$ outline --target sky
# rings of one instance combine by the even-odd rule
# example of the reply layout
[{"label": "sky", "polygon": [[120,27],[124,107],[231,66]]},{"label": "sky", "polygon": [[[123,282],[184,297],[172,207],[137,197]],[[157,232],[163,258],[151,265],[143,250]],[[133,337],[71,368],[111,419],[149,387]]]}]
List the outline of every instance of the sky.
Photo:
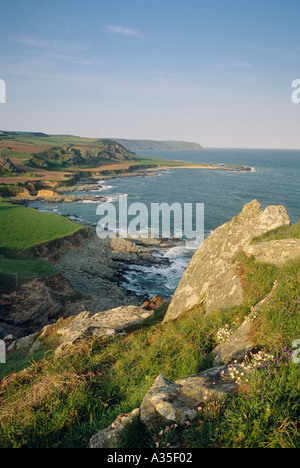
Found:
[{"label": "sky", "polygon": [[0,130],[37,131],[53,134],[68,134],[86,137],[168,140],[181,140],[195,142],[207,147],[254,148],[287,148],[300,149],[300,105],[292,102],[292,82],[300,77],[300,0],[84,0],[0,0],[0,78],[6,82],[6,104],[0,104]]}]

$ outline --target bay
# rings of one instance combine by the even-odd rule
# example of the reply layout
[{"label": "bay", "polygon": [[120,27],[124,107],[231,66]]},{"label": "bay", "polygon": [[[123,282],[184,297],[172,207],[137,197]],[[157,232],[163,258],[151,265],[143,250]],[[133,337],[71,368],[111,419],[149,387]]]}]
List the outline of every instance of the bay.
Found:
[{"label": "bay", "polygon": [[[156,177],[141,177],[119,178],[103,181],[99,180],[99,190],[94,195],[104,195],[108,201],[117,204],[119,195],[128,194],[128,203],[143,203],[150,209],[152,203],[194,203],[205,203],[205,230],[206,236],[219,226],[230,220],[242,210],[245,204],[257,198],[263,209],[269,205],[285,205],[292,223],[300,221],[300,186],[299,182],[300,172],[300,151],[293,150],[230,149],[211,148],[201,151],[167,151],[161,152],[145,151],[138,153],[142,156],[197,163],[226,164],[247,166],[252,168],[252,172],[188,169],[172,169],[155,171]],[[193,254],[199,246],[191,241],[167,250],[160,250],[159,255],[170,259],[170,266],[155,266],[143,267],[136,265],[129,265],[124,280],[124,286],[134,292],[149,296],[160,295],[166,299],[172,296]],[[52,211],[68,216],[78,222],[82,221],[95,224],[99,221],[96,211],[97,203],[58,203],[32,202],[29,206],[45,211]]]}]

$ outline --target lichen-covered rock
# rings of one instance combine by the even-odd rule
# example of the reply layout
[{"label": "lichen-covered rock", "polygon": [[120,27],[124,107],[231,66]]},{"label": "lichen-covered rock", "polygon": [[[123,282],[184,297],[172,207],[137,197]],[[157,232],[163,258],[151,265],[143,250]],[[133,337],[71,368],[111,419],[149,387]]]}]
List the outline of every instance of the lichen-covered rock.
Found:
[{"label": "lichen-covered rock", "polygon": [[38,332],[28,336],[12,342],[8,347],[8,351],[12,351],[27,350],[29,351],[29,354],[31,354],[38,349],[41,343],[38,340],[39,333]]},{"label": "lichen-covered rock", "polygon": [[234,393],[239,386],[234,382],[225,378],[228,374],[228,368],[224,365],[223,367],[213,368],[201,373],[189,376],[174,382],[167,380],[162,374],[158,377],[144,399],[140,408],[140,417],[142,422],[148,427],[154,429],[173,423],[179,424],[183,424],[187,421],[193,421],[197,416],[198,412],[197,410],[200,406]]},{"label": "lichen-covered rock", "polygon": [[257,315],[263,308],[267,304],[272,300],[274,294],[278,287],[278,282],[276,281],[271,292],[254,307],[252,309],[251,313],[245,319],[243,323],[225,342],[218,345],[212,352],[212,356],[214,356],[213,366],[218,366],[235,362],[241,363],[247,357],[257,352],[258,348],[253,331],[253,326]]},{"label": "lichen-covered rock", "polygon": [[158,427],[176,422],[182,423],[187,420],[192,420],[197,414],[195,408],[197,401],[183,395],[181,391],[182,389],[180,385],[168,380],[161,374],[156,380],[144,399],[140,408],[140,417],[142,422],[147,426],[155,429]]},{"label": "lichen-covered rock", "polygon": [[243,292],[235,261],[237,253],[249,245],[253,239],[262,235],[271,230],[284,225],[291,225],[286,209],[282,206],[269,206],[262,212],[260,204],[255,200],[245,206],[239,215],[215,230],[213,234],[207,238],[193,257],[175,293],[165,318],[165,322],[174,320],[182,314],[203,303],[208,313],[216,309],[225,309],[240,305],[243,300]]},{"label": "lichen-covered rock", "polygon": [[59,353],[68,346],[73,344],[77,341],[92,336],[115,336],[124,333],[129,326],[134,325],[153,315],[153,311],[147,311],[144,309],[134,306],[123,306],[125,307],[120,307],[93,315],[88,312],[83,312],[75,317],[64,327],[58,329],[57,333],[60,337],[60,344],[55,353]]},{"label": "lichen-covered rock", "polygon": [[231,363],[235,361],[242,362],[244,358],[257,350],[257,346],[251,332],[253,324],[251,317],[247,317],[244,321],[242,325],[236,330],[226,342],[219,345],[213,350],[212,355],[215,356],[213,366],[219,366],[224,363],[227,364]]},{"label": "lichen-covered rock", "polygon": [[123,414],[119,415],[115,421],[108,428],[101,431],[94,436],[89,442],[88,449],[105,448],[117,448],[120,442],[120,437],[125,428],[131,425],[134,419],[139,416],[139,409],[135,409],[135,410],[128,414]]}]

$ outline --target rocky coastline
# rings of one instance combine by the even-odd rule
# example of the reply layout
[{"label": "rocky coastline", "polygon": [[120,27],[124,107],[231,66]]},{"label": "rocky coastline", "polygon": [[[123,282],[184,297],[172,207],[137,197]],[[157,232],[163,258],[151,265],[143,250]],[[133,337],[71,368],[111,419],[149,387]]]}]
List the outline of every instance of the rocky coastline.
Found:
[{"label": "rocky coastline", "polygon": [[36,278],[21,285],[20,288],[9,293],[0,295],[0,339],[10,334],[19,339],[38,331],[43,327],[55,322],[60,318],[65,318],[79,314],[87,309],[91,314],[96,314],[119,307],[132,305],[141,307],[144,303],[149,305],[150,297],[130,291],[130,284],[126,278],[128,267],[134,265],[143,266],[167,264],[169,260],[157,255],[158,249],[165,249],[175,244],[171,241],[160,239],[146,239],[140,240],[116,238],[112,239],[101,239],[97,236],[95,227],[91,226],[86,227],[71,236],[46,243],[34,248],[31,253],[36,259],[49,261],[59,274],[49,278]]},{"label": "rocky coastline", "polygon": [[28,203],[34,201],[60,203],[68,203],[89,201],[101,203],[107,201],[103,195],[89,194],[80,194],[80,192],[94,192],[101,189],[101,185],[96,183],[99,180],[111,180],[119,178],[146,177],[154,177],[158,175],[156,171],[175,169],[195,169],[218,170],[234,172],[250,172],[254,169],[250,167],[225,164],[216,165],[216,166],[211,165],[191,164],[183,164],[185,165],[171,166],[160,166],[132,172],[127,171],[121,172],[110,172],[110,171],[97,174],[81,173],[77,175],[77,182],[72,185],[60,183],[56,185],[51,182],[44,181],[38,184],[38,188],[33,184],[26,188],[25,186],[16,196],[9,198],[13,203],[26,205]]},{"label": "rocky coastline", "polygon": [[[140,325],[154,315],[153,310],[164,302],[162,298],[156,298],[141,305],[141,299],[125,292],[118,285],[123,266],[131,262],[142,263],[156,262],[155,249],[169,246],[167,241],[159,240],[140,241],[129,239],[99,239],[91,228],[87,235],[78,240],[66,250],[56,248],[56,256],[46,254],[51,251],[50,245],[44,247],[40,254],[53,262],[60,274],[42,284],[38,278],[29,285],[25,285],[18,294],[14,291],[15,304],[24,305],[18,316],[11,314],[9,320],[25,318],[27,335],[17,339],[11,335],[5,339],[9,352],[25,352],[31,355],[40,348],[42,342],[55,334],[56,342],[54,353],[56,357],[65,356],[89,339],[100,337],[126,337],[132,326]],[[244,299],[239,271],[240,265],[236,259],[239,252],[269,264],[283,265],[290,261],[299,259],[300,251],[299,239],[295,238],[252,244],[253,240],[273,230],[292,225],[284,206],[269,206],[263,212],[260,204],[255,200],[245,206],[241,213],[219,228],[206,240],[195,254],[172,299],[160,328],[166,326],[202,305],[205,316],[241,305]],[[173,381],[160,374],[145,394],[139,407],[128,414],[122,414],[109,426],[96,433],[89,441],[88,448],[118,448],[123,430],[137,420],[151,431],[167,428],[172,424],[178,426],[191,425],[197,418],[199,413],[210,403],[233,396],[242,390],[234,374],[244,371],[245,362],[259,360],[264,350],[258,343],[253,332],[255,325],[275,299],[280,283],[276,280],[268,294],[262,297],[251,307],[247,305],[247,313],[230,334],[209,352],[211,364],[206,370]],[[73,291],[84,292],[85,297],[68,305],[64,312],[61,307],[61,296],[71,295]],[[35,329],[30,335],[28,326],[34,314],[36,318]],[[56,321],[58,313],[69,320]],[[52,304],[51,315],[48,308],[50,293]],[[36,289],[37,302],[32,292],[34,284]],[[233,294],[240,288],[241,294]]]}]

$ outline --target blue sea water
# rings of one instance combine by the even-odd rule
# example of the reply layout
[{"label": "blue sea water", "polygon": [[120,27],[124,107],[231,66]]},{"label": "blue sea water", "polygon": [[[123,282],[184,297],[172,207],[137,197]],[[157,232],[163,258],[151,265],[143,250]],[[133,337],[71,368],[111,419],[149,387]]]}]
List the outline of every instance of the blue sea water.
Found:
[{"label": "blue sea water", "polygon": [[[261,204],[263,209],[269,205],[285,205],[292,223],[300,221],[300,151],[286,150],[236,149],[207,149],[202,151],[167,151],[161,152],[143,151],[139,155],[182,161],[201,163],[241,165],[251,167],[252,172],[229,172],[221,170],[175,169],[156,171],[157,177],[139,177],[114,179],[99,182],[101,192],[95,192],[95,195],[102,195],[112,202],[116,202],[120,194],[128,194],[128,204],[137,202],[146,204],[150,208],[151,203],[205,203],[205,233],[210,232],[231,219],[241,211],[245,204],[257,199]],[[159,294],[166,298],[172,295],[192,255],[198,247],[195,243],[187,243],[159,253],[171,261],[170,266],[144,267],[133,265],[129,267],[124,286],[136,292],[152,295]],[[78,221],[82,220],[95,224],[100,220],[96,213],[97,204],[93,203],[35,203],[29,205],[44,211],[52,211],[69,216]]]}]

